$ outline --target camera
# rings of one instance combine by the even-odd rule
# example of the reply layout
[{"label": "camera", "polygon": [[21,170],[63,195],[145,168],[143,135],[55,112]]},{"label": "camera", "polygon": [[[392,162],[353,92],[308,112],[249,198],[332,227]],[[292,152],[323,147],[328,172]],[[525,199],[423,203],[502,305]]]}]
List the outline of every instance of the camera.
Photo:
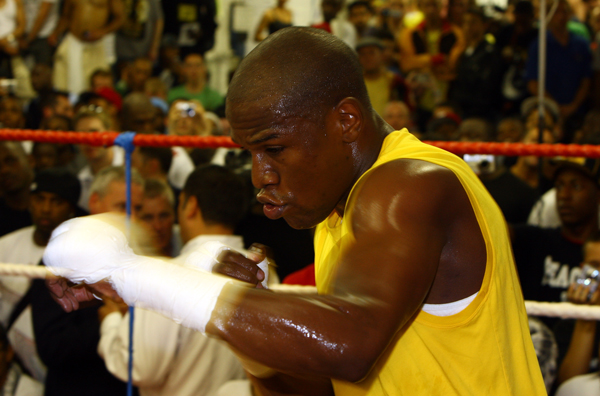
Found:
[{"label": "camera", "polygon": [[464,161],[468,164],[475,174],[480,175],[485,174],[489,174],[495,171],[496,169],[495,157],[493,155],[485,154],[474,154],[476,155],[465,154],[463,157]]},{"label": "camera", "polygon": [[197,114],[196,110],[196,106],[194,104],[187,102],[180,102],[175,104],[176,108],[180,113],[180,117],[188,117],[192,118],[193,117]]},{"label": "camera", "polygon": [[600,278],[600,271],[596,268],[588,264],[584,264],[581,273],[577,277],[575,281],[576,283],[581,285],[588,286],[590,291],[588,297],[589,300],[595,291],[597,290]]}]

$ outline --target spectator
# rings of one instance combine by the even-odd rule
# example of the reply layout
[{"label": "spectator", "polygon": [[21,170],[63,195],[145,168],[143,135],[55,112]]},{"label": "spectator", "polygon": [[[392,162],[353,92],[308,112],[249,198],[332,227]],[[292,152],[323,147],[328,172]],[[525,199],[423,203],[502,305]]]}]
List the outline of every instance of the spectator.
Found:
[{"label": "spectator", "polygon": [[161,0],[146,0],[141,3],[132,1],[128,2],[124,2],[124,9],[125,19],[122,27],[117,31],[115,44],[117,60],[129,62],[139,58],[146,58],[150,60],[150,63],[158,59],[158,55],[159,47],[164,25],[164,20],[162,9]]},{"label": "spectator", "polygon": [[[38,265],[41,259],[52,232],[62,222],[75,216],[80,190],[79,182],[76,177],[64,171],[52,170],[38,172],[32,185],[29,207],[33,225],[13,232],[0,238],[0,260],[4,262],[31,265]],[[28,307],[30,300],[28,290],[31,284],[31,279],[21,276],[3,276],[0,285],[2,296],[0,304],[0,323],[9,329],[8,334],[16,354],[33,377],[43,382],[46,375],[46,368],[37,354],[31,319],[31,313]]]},{"label": "spectator", "polygon": [[170,89],[179,84],[182,80],[182,66],[180,56],[180,50],[175,37],[167,33],[162,37],[159,53],[158,66],[155,72],[168,89]]},{"label": "spectator", "polygon": [[322,0],[321,3],[322,16],[323,20],[321,22],[313,24],[312,27],[324,30],[340,38],[341,39],[352,48],[354,48],[357,42],[356,31],[353,25],[345,19],[338,17],[339,14],[343,7],[345,0]]},{"label": "spectator", "polygon": [[[110,166],[119,166],[123,164],[124,160],[124,152],[119,146],[105,147],[100,147],[85,145],[79,145],[80,149],[87,161],[87,165],[78,173],[82,191],[79,206],[87,210],[91,209],[88,206],[92,184],[96,175],[104,168]],[[98,132],[110,130],[110,121],[107,115],[102,111],[97,111],[97,108],[84,108],[75,116],[74,127],[75,131],[84,132]]]},{"label": "spectator", "polygon": [[208,51],[213,48],[215,40],[215,32],[217,25],[215,20],[216,14],[216,4],[215,0],[173,0],[163,2],[164,24],[164,33],[175,37],[177,46],[181,49],[181,53],[183,57],[189,54],[201,54],[202,56]]},{"label": "spectator", "polygon": [[[456,77],[451,83],[448,98],[462,108],[463,117],[483,117],[493,120],[499,115],[498,109],[501,101],[498,95],[501,75],[500,62],[493,44],[489,43],[484,37],[487,27],[487,19],[482,9],[478,8],[471,8],[464,16],[462,25],[466,46],[465,51],[460,55],[456,67]],[[459,2],[464,0],[455,0]]]},{"label": "spectator", "polygon": [[0,97],[0,127],[12,129],[19,129],[24,127],[25,123],[25,117],[22,106],[21,101],[17,97],[8,95],[10,96]]},{"label": "spectator", "polygon": [[0,237],[11,232],[31,225],[32,223],[29,211],[30,187],[34,177],[34,172],[23,148],[19,142],[2,141],[0,144]]},{"label": "spectator", "polygon": [[26,127],[29,129],[38,129],[42,118],[41,102],[46,96],[52,94],[54,91],[52,84],[52,67],[46,64],[41,63],[37,63],[33,68],[30,75],[32,87],[37,94],[29,103],[27,107],[27,114]]},{"label": "spectator", "polygon": [[[38,353],[47,367],[46,388],[45,396],[74,396],[83,393],[90,396],[118,395],[126,393],[126,384],[111,375],[106,369],[102,360],[97,354],[97,347],[100,336],[98,313],[101,303],[91,304],[75,313],[66,313],[54,302],[43,280],[37,280],[33,282],[31,294],[33,323]],[[125,214],[125,173],[123,168],[107,168],[99,173],[92,187],[92,193],[88,205],[92,214],[96,214],[98,210],[112,210]],[[142,189],[139,175],[135,171],[132,176],[132,210],[135,215],[141,199]],[[96,197],[100,198],[93,202]]]},{"label": "spectator", "polygon": [[[442,17],[440,0],[419,0],[419,7],[424,15],[424,21],[414,28],[404,30],[400,38],[400,64],[403,71],[413,75],[407,77],[410,87],[414,87],[417,104],[417,119],[419,127],[423,130],[435,105],[446,100],[448,84],[454,77],[454,69],[458,60],[464,49],[464,40],[462,32]],[[437,43],[432,46],[428,43]]]},{"label": "spectator", "polygon": [[351,2],[348,6],[348,20],[354,25],[357,35],[358,40],[368,36],[375,36],[377,30],[374,24],[374,11],[369,2],[361,0]]},{"label": "spectator", "polygon": [[145,57],[139,57],[132,61],[131,62],[126,69],[126,80],[122,80],[117,83],[116,89],[119,93],[123,97],[132,92],[145,92],[145,84],[152,74],[152,60]]},{"label": "spectator", "polygon": [[395,129],[393,130],[400,130],[406,127],[413,135],[416,131],[413,130],[413,125],[410,110],[404,102],[400,101],[390,101],[386,106],[383,115],[383,119]]},{"label": "spectator", "polygon": [[4,327],[0,325],[0,362],[2,362],[0,368],[0,386],[3,390],[3,396],[21,396],[25,395],[32,396],[43,396],[44,392],[44,388],[43,384],[26,374],[20,364],[16,361],[13,349],[9,341]]},{"label": "spectator", "polygon": [[448,21],[453,24],[459,27],[463,26],[465,21],[464,17],[466,16],[469,9],[476,5],[474,0],[449,0],[448,5]]},{"label": "spectator", "polygon": [[[528,156],[520,156],[515,163],[510,169],[513,175],[525,182],[533,189],[540,189],[544,192],[551,187],[544,185],[545,181],[543,177],[540,180],[539,167],[540,158],[537,156],[530,155]],[[525,144],[536,144],[539,140],[539,131],[536,127],[527,131],[521,142]],[[543,143],[554,143],[554,136],[550,130],[546,129],[543,134]]]},{"label": "spectator", "polygon": [[292,12],[284,6],[288,0],[277,0],[277,4],[276,6],[265,11],[255,33],[254,40],[257,41],[262,41],[267,36],[263,33],[267,30],[269,35],[276,31],[286,27],[292,26]]},{"label": "spectator", "polygon": [[465,142],[488,142],[493,140],[493,127],[486,119],[480,118],[468,118],[461,122],[456,132],[454,140]]},{"label": "spectator", "polygon": [[[585,102],[589,93],[591,77],[591,56],[589,45],[585,40],[570,32],[567,28],[567,23],[569,19],[569,9],[566,0],[554,0],[559,3],[548,25],[546,56],[547,56],[546,64],[553,67],[546,67],[545,93],[558,103],[561,117],[566,121],[573,116],[582,116],[585,109]],[[526,73],[529,93],[537,96],[538,84],[538,58],[539,44],[537,40],[532,43],[529,51]]]},{"label": "spectator", "polygon": [[19,55],[19,45],[18,41],[21,37],[25,28],[25,23],[23,5],[22,0],[5,0],[4,5],[0,10],[0,21],[3,21],[0,25],[0,78],[13,78],[12,61],[12,57]]},{"label": "spectator", "polygon": [[[101,170],[92,184],[90,190],[88,206],[91,214],[110,212],[126,213],[126,194],[125,171],[123,167],[119,166],[110,166]],[[140,207],[143,193],[144,180],[135,169],[132,173],[131,196],[132,215],[137,215]]]},{"label": "spectator", "polygon": [[175,198],[172,190],[166,182],[154,179],[146,179],[144,185],[144,191],[137,217],[142,224],[148,229],[151,237],[151,251],[153,255],[168,257],[174,257],[178,255],[181,249],[181,241],[178,228],[174,228],[175,220]]},{"label": "spectator", "polygon": [[[556,334],[561,350],[561,362],[558,375],[557,386],[565,383],[556,394],[565,396],[573,394],[573,390],[578,389],[577,394],[588,395],[598,395],[598,375],[597,371],[593,376],[587,374],[598,369],[598,345],[597,322],[593,320],[577,319],[579,320],[561,320],[556,327]],[[577,304],[596,306],[600,303],[600,290],[592,291],[591,285],[585,285],[572,281],[567,292],[567,301]],[[583,259],[581,263],[581,267],[587,264],[593,269],[600,269],[600,232],[594,232],[587,239],[583,245]],[[593,392],[588,391],[587,387],[595,385]]]},{"label": "spectator", "polygon": [[207,84],[207,73],[205,64],[202,56],[198,54],[191,54],[184,58],[183,68],[182,69],[185,83],[169,90],[168,97],[168,102],[171,103],[177,99],[194,99],[199,101],[207,111],[214,111],[223,105],[224,99],[222,95],[216,91],[210,88]]},{"label": "spectator", "polygon": [[[200,333],[184,327],[157,313],[136,308],[133,330],[134,356],[133,381],[139,388],[141,396],[158,395],[197,395],[216,396],[218,388],[228,380],[244,378],[244,373],[238,360],[228,347]],[[182,194],[178,211],[182,239],[185,243],[180,256],[175,259],[182,264],[189,255],[197,250],[199,246],[208,241],[219,241],[235,249],[243,248],[242,237],[233,234],[234,227],[244,214],[246,196],[243,181],[224,168],[212,166],[195,169],[187,181]],[[127,359],[129,324],[129,313],[123,315],[114,304],[106,303],[100,312],[102,322],[101,337],[98,350],[110,372],[122,379],[127,378]],[[195,375],[189,375],[191,369]]]},{"label": "spectator", "polygon": [[381,30],[391,33],[393,37],[399,37],[404,27],[404,23],[405,5],[403,0],[387,0],[380,11],[379,18],[380,20],[378,24]]},{"label": "spectator", "polygon": [[387,103],[392,100],[400,100],[406,103],[412,103],[409,93],[407,85],[401,76],[387,69],[384,62],[383,53],[384,48],[382,43],[377,38],[369,37],[361,40],[357,45],[356,49],[363,71],[366,86],[374,110],[381,115],[383,114]]},{"label": "spectator", "polygon": [[26,25],[25,26],[25,33],[20,42],[20,47],[26,54],[31,56],[36,64],[41,63],[50,66],[53,62],[53,49],[47,39],[55,29],[59,18],[59,4],[58,0],[23,0],[23,5]]},{"label": "spectator", "polygon": [[47,94],[41,99],[42,120],[57,115],[63,116],[72,119],[74,115],[74,110],[72,105],[69,99],[68,93],[60,91],[54,91]]},{"label": "spectator", "polygon": [[514,114],[519,112],[522,101],[529,95],[525,78],[525,73],[528,56],[528,50],[532,42],[538,35],[537,30],[534,25],[534,11],[533,4],[527,0],[520,0],[515,4],[513,13],[515,21],[502,27],[496,36],[496,47],[501,57],[502,63],[502,80],[503,110],[505,114]]},{"label": "spectator", "polygon": [[56,145],[50,143],[34,142],[32,149],[31,156],[32,161],[34,165],[34,169],[36,173],[40,171],[44,170],[58,166],[59,162],[59,147]]},{"label": "spectator", "polygon": [[148,134],[157,133],[154,129],[154,125],[155,109],[149,97],[142,92],[132,92],[123,99],[120,119],[122,131],[131,131],[139,133]]},{"label": "spectator", "polygon": [[95,92],[99,89],[104,87],[113,88],[114,90],[114,80],[112,74],[108,70],[104,69],[96,69],[92,74],[90,78],[90,87],[91,91]]},{"label": "spectator", "polygon": [[513,117],[508,117],[510,118],[505,118],[500,121],[497,126],[497,135],[496,140],[497,142],[514,143],[521,141],[524,135],[525,127],[523,123],[519,118]]},{"label": "spectator", "polygon": [[174,148],[158,147],[137,147],[132,154],[132,167],[138,171],[145,180],[157,180],[165,183],[170,186],[174,199],[174,204],[173,209],[176,209],[180,190],[172,185],[169,181],[168,174],[171,168],[174,156],[181,148],[173,147]]},{"label": "spectator", "polygon": [[77,0],[66,0],[62,6],[62,14],[54,31],[48,38],[51,45],[57,45],[63,33],[68,32],[55,52],[54,79],[54,86],[58,89],[72,93],[77,94],[87,90],[91,75],[97,69],[109,69],[110,64],[106,50],[107,46],[107,35],[117,30],[122,26],[125,17],[121,0],[110,0],[97,5]]},{"label": "spectator", "polygon": [[[583,259],[581,250],[583,242],[593,233],[598,231],[598,206],[600,202],[600,187],[598,183],[598,160],[590,159],[567,158],[561,162],[554,176],[557,203],[561,226],[555,229],[547,229],[531,226],[513,227],[513,249],[525,300],[557,302],[565,301],[568,287],[580,271],[579,266]],[[545,318],[546,323],[556,322]]]}]

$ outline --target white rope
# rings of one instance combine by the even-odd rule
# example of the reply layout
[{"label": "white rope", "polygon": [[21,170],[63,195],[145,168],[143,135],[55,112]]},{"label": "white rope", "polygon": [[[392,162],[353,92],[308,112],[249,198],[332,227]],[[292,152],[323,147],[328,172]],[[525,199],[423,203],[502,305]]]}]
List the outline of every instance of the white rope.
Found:
[{"label": "white rope", "polygon": [[[554,303],[530,301],[525,301],[525,305],[528,315],[591,320],[600,320],[600,306],[595,306],[579,305],[568,303]],[[30,278],[45,278],[53,275],[48,271],[46,267],[23,264],[16,264],[0,263],[0,275],[5,276],[24,276]],[[272,285],[271,290],[279,292],[304,293],[316,293],[316,287],[312,286],[290,285]]]},{"label": "white rope", "polygon": [[24,264],[14,264],[0,263],[0,275],[7,276],[24,276],[30,278],[40,278],[42,279],[48,276],[54,276],[47,269],[46,267],[34,265]]}]

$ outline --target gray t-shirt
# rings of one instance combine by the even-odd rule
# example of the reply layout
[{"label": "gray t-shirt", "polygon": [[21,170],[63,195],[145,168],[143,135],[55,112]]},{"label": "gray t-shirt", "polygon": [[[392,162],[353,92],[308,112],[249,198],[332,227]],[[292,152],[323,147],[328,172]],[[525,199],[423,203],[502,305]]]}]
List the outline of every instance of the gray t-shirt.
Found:
[{"label": "gray t-shirt", "polygon": [[161,0],[125,0],[124,4],[126,19],[125,23],[117,33],[116,38],[116,52],[118,60],[133,60],[139,57],[147,56],[150,50],[155,27],[157,20],[163,19]]}]

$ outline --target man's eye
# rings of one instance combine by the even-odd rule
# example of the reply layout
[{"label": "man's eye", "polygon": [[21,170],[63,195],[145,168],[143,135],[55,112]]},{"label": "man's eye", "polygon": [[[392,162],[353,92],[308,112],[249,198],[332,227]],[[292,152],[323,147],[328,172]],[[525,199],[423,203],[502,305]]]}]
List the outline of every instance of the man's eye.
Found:
[{"label": "man's eye", "polygon": [[280,153],[283,149],[283,147],[279,146],[275,146],[273,147],[267,147],[265,151],[269,153],[275,154]]}]

